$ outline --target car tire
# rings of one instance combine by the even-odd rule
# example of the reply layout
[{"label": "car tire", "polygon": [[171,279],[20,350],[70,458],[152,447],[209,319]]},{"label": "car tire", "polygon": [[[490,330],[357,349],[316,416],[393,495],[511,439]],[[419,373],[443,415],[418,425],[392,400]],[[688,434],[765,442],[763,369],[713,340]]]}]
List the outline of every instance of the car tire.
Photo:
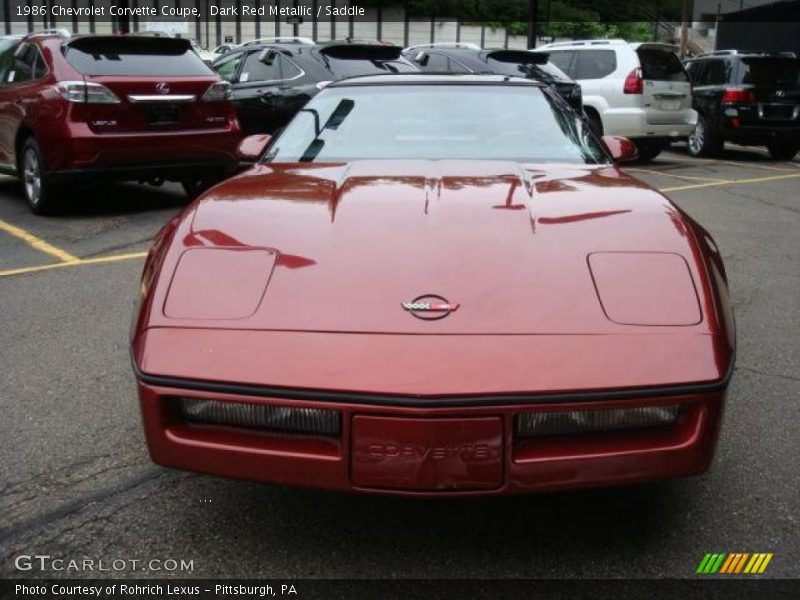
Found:
[{"label": "car tire", "polygon": [[635,146],[636,144],[638,154],[637,159],[638,162],[649,162],[656,158],[664,149],[665,145],[663,142],[650,140],[634,140]]},{"label": "car tire", "polygon": [[599,116],[596,112],[592,111],[585,111],[586,119],[592,132],[599,138],[603,136],[603,127],[602,122]]},{"label": "car tire", "polygon": [[792,160],[795,156],[800,148],[797,145],[781,143],[777,143],[775,144],[769,144],[767,148],[770,155],[773,159],[785,161]]},{"label": "car tire", "polygon": [[18,170],[22,182],[24,196],[32,212],[39,215],[53,214],[58,206],[55,189],[47,173],[41,150],[34,137],[30,137],[23,142],[20,150]]},{"label": "car tire", "polygon": [[219,177],[211,177],[209,178],[200,178],[186,179],[181,181],[181,185],[187,197],[192,201],[222,179]]},{"label": "car tire", "polygon": [[694,157],[711,157],[721,152],[723,146],[723,142],[717,138],[712,129],[711,125],[704,115],[700,114],[694,130],[688,137],[688,153]]}]

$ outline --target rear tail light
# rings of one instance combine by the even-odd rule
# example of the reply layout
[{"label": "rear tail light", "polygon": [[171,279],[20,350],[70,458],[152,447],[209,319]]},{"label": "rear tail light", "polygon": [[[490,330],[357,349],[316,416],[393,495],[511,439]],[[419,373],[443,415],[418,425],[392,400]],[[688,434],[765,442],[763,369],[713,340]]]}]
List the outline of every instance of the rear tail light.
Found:
[{"label": "rear tail light", "polygon": [[341,427],[340,412],[332,410],[230,402],[184,397],[180,399],[180,407],[186,421],[205,424],[222,425],[281,432],[327,435],[338,435]]},{"label": "rear tail light", "polygon": [[210,84],[211,85],[201,98],[201,101],[213,102],[229,100],[231,97],[231,87],[229,82],[221,81]]},{"label": "rear tail light", "polygon": [[626,94],[643,94],[643,85],[642,72],[641,68],[634,68],[624,80],[623,93]]},{"label": "rear tail light", "polygon": [[75,103],[102,104],[116,104],[120,103],[120,99],[109,89],[103,85],[95,83],[79,81],[64,81],[56,84],[55,89],[58,94],[67,101]]},{"label": "rear tail light", "polygon": [[755,96],[752,90],[737,88],[728,88],[724,90],[722,101],[724,103],[736,104],[751,103],[755,103]]},{"label": "rear tail light", "polygon": [[669,426],[675,422],[679,412],[679,407],[675,405],[665,406],[637,407],[622,409],[608,409],[559,412],[528,412],[518,414],[516,420],[516,434],[521,437],[531,437],[575,434]]}]

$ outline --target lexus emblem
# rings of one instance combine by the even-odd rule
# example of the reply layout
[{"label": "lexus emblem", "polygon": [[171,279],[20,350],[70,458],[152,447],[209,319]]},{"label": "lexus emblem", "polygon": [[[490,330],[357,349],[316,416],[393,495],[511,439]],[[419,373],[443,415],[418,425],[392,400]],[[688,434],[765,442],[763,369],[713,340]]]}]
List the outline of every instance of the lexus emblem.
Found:
[{"label": "lexus emblem", "polygon": [[778,98],[782,98],[785,97],[786,93],[784,90],[779,90],[775,92],[775,96]]},{"label": "lexus emblem", "polygon": [[161,94],[165,95],[170,93],[170,88],[168,83],[166,82],[160,82],[155,85],[156,90]]},{"label": "lexus emblem", "polygon": [[402,308],[418,319],[425,320],[438,320],[446,317],[457,310],[461,304],[457,303],[451,303],[443,297],[435,294],[426,294],[415,298],[409,302],[402,302]]}]

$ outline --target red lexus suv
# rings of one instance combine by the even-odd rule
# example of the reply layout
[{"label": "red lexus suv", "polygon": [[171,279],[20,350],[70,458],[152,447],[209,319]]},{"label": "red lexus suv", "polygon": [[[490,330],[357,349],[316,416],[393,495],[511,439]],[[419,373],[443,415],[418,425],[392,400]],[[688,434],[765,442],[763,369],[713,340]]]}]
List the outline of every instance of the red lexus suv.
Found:
[{"label": "red lexus suv", "polygon": [[236,148],[242,135],[230,97],[229,83],[223,81],[193,52],[187,39],[128,36],[86,36],[67,38],[56,35],[32,35],[0,49],[0,171],[21,177],[25,195],[33,212],[41,214],[53,211],[58,205],[58,198],[70,183],[104,178],[160,183],[165,180],[180,181],[190,195],[225,176],[237,166]]}]

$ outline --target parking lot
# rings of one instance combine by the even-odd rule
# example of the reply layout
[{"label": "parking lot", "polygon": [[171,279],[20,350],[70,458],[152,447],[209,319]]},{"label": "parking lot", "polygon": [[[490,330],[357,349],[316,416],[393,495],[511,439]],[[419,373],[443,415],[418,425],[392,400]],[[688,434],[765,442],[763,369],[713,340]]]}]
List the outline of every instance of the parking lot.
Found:
[{"label": "parking lot", "polygon": [[[276,487],[165,470],[150,463],[143,439],[128,352],[128,330],[143,257],[156,229],[187,202],[177,186],[157,188],[120,184],[87,189],[74,198],[74,211],[58,217],[40,218],[29,213],[14,179],[0,179],[0,296],[2,300],[0,412],[0,576],[19,576],[13,558],[21,554],[48,554],[54,557],[193,560],[193,571],[179,575],[203,577],[691,577],[706,552],[774,552],[764,577],[800,577],[800,326],[800,162],[772,162],[763,151],[730,146],[719,159],[693,159],[679,146],[650,163],[626,170],[662,190],[713,233],[726,261],[737,319],[738,357],[714,468],[702,477],[624,488],[505,498],[430,501],[348,495]],[[165,573],[122,571],[122,575],[158,576]]]}]

